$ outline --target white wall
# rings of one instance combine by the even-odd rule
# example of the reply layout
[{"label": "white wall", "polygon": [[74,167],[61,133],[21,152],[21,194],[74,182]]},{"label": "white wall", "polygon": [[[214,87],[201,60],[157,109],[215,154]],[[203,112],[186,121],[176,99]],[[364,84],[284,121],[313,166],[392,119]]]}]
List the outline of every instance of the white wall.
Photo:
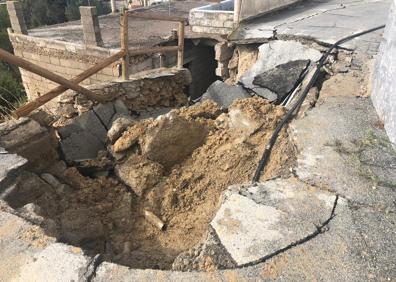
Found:
[{"label": "white wall", "polygon": [[384,122],[385,128],[390,140],[396,148],[396,0],[393,0],[393,2],[385,30],[383,39],[377,59],[373,75],[373,83],[372,100],[379,116]]},{"label": "white wall", "polygon": [[238,2],[240,3],[239,21],[264,13],[285,7],[289,5],[301,1],[299,0],[235,0],[236,11],[237,10]]}]

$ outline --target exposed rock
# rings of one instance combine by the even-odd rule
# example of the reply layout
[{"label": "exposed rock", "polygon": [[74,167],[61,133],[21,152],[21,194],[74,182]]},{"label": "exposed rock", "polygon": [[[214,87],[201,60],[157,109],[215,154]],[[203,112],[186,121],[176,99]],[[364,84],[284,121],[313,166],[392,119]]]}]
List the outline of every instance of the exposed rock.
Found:
[{"label": "exposed rock", "polygon": [[278,65],[274,68],[264,72],[258,75],[254,78],[253,84],[254,84],[267,89],[277,94],[277,100],[280,101],[284,99],[286,95],[290,93],[296,85],[296,83],[300,80],[301,76],[308,66],[310,62],[309,60],[298,60],[294,61],[291,61],[287,63]]},{"label": "exposed rock", "polygon": [[231,86],[221,81],[215,81],[208,89],[203,95],[201,100],[205,100],[210,99],[217,103],[220,107],[224,107],[226,108],[230,106],[234,100],[238,99],[242,99],[252,97],[240,86]]},{"label": "exposed rock", "polygon": [[125,130],[127,128],[134,123],[134,119],[132,117],[128,116],[122,116],[120,117],[119,117],[113,121],[109,130],[107,133],[107,137],[109,141],[113,144],[121,135]]},{"label": "exposed rock", "polygon": [[139,123],[135,125],[130,126],[128,130],[124,132],[120,138],[116,141],[112,147],[112,151],[115,153],[119,153],[126,150],[136,143],[141,135],[145,132],[145,128],[143,124]]},{"label": "exposed rock", "polygon": [[118,177],[134,191],[138,196],[142,196],[147,189],[151,188],[155,185],[160,181],[163,174],[163,167],[158,163],[151,161],[146,158],[142,156],[132,154],[126,161],[116,166],[115,171]]},{"label": "exposed rock", "polygon": [[146,134],[142,137],[141,145],[142,153],[148,157],[151,160],[158,162],[167,168],[171,167],[175,164],[183,161],[185,157],[189,156],[195,149],[202,145],[207,135],[207,129],[202,125],[195,121],[190,121],[177,115],[173,115],[172,113],[159,117],[156,124],[146,130]]}]

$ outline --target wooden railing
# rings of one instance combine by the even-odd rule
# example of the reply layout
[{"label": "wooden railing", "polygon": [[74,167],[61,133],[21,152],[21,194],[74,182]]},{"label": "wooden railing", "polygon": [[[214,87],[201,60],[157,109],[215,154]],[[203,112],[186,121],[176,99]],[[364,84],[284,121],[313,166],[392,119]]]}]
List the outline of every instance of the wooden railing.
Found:
[{"label": "wooden railing", "polygon": [[[186,19],[181,17],[161,16],[153,14],[148,14],[138,13],[131,11],[127,10],[121,13],[121,32],[120,36],[121,40],[121,49],[125,51],[125,55],[122,59],[122,76],[124,80],[128,79],[129,73],[129,57],[135,55],[161,53],[173,51],[177,51],[178,54],[177,59],[177,68],[183,68],[184,62],[184,47],[185,29]],[[128,20],[129,17],[139,18],[153,20],[179,22],[178,35],[178,46],[164,46],[151,48],[137,49],[129,49],[128,44],[129,37]]]},{"label": "wooden railing", "polygon": [[[132,11],[123,11],[121,14],[121,51],[107,58],[90,68],[81,73],[77,76],[69,80],[46,69],[16,56],[4,50],[0,49],[0,59],[59,84],[60,85],[32,101],[29,102],[12,112],[12,116],[17,119],[27,115],[33,111],[61,94],[67,90],[71,89],[86,96],[88,99],[100,102],[106,102],[105,98],[78,84],[110,65],[121,59],[122,63],[122,77],[125,81],[129,79],[129,57],[137,55],[159,53],[174,51],[178,51],[177,62],[177,67],[182,69],[184,57],[184,27],[187,19],[177,17],[163,16],[144,14],[139,14]],[[129,49],[128,42],[128,17],[142,18],[147,19],[165,21],[174,21],[179,22],[178,39],[178,46],[164,46],[140,49]]]}]

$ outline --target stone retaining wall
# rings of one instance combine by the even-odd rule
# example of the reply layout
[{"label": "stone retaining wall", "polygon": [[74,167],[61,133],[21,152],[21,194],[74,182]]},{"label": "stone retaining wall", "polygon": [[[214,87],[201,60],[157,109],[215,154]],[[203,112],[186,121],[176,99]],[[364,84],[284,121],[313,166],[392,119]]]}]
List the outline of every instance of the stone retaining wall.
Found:
[{"label": "stone retaining wall", "polygon": [[[100,95],[106,97],[107,101],[120,100],[126,105],[128,111],[138,112],[146,110],[151,107],[175,107],[187,104],[187,97],[185,93],[185,87],[191,83],[191,75],[188,69],[181,69],[183,70],[162,68],[142,72],[137,74],[128,81],[115,81],[90,85],[87,88]],[[57,103],[54,111],[55,115],[64,119],[69,119],[90,110],[94,107],[94,103],[83,96],[73,91],[69,91],[61,97]]]}]

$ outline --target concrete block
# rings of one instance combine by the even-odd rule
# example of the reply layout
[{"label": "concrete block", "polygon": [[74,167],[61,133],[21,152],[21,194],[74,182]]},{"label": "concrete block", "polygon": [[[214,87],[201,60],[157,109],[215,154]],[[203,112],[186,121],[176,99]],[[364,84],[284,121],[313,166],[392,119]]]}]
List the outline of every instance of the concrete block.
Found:
[{"label": "concrete block", "polygon": [[229,47],[227,42],[222,42],[215,45],[215,59],[218,61],[225,61],[230,59],[231,58],[233,54],[234,48],[230,47]]},{"label": "concrete block", "polygon": [[21,5],[19,1],[7,1],[6,4],[7,4],[7,8],[9,15],[12,28],[16,33],[23,34],[27,35],[28,34],[26,25]]},{"label": "concrete block", "polygon": [[103,44],[98,18],[96,7],[87,7],[81,6],[80,8],[81,20],[83,28],[84,37],[85,45],[103,46]]},{"label": "concrete block", "polygon": [[231,86],[221,81],[216,81],[209,87],[206,93],[202,96],[202,100],[212,100],[218,104],[219,106],[227,108],[237,99],[243,99],[252,97],[240,86]]}]

